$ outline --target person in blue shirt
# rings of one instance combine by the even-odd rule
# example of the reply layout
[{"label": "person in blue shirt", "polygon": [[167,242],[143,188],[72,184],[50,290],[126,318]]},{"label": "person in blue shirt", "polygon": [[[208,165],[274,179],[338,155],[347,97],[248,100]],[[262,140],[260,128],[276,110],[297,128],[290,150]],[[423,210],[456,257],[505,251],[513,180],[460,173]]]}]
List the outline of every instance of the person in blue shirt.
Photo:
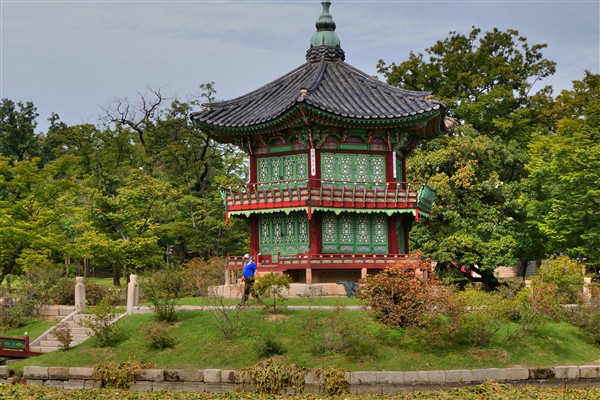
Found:
[{"label": "person in blue shirt", "polygon": [[245,305],[246,302],[250,294],[255,298],[260,300],[254,291],[254,287],[255,277],[257,267],[253,259],[249,254],[245,254],[244,258],[243,279],[245,283],[243,296],[242,297],[241,305]]}]

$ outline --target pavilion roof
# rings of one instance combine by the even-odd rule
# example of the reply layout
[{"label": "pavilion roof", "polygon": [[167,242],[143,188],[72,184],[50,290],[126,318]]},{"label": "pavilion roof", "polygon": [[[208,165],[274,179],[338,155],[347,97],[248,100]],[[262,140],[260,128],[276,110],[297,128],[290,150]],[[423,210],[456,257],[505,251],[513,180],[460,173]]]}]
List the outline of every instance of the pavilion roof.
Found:
[{"label": "pavilion roof", "polygon": [[404,126],[411,125],[415,127],[426,124],[433,118],[437,127],[428,126],[428,136],[447,128],[444,124],[445,105],[441,102],[434,100],[430,92],[411,91],[392,86],[355,68],[344,61],[345,55],[335,32],[335,24],[329,13],[329,1],[323,1],[323,13],[317,22],[317,31],[311,39],[311,46],[307,52],[305,63],[277,79],[251,92],[232,100],[203,104],[203,110],[192,114],[191,119],[219,141],[229,141],[232,136],[266,133],[303,124],[303,107],[334,118],[338,121],[350,121],[353,127],[364,125]]}]

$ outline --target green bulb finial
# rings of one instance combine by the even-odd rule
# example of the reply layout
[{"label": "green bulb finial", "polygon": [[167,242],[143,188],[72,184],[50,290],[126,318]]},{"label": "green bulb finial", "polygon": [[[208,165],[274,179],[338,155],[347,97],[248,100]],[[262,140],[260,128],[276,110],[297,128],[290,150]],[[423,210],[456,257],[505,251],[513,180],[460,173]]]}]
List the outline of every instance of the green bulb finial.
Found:
[{"label": "green bulb finial", "polygon": [[311,46],[317,47],[322,46],[332,46],[330,47],[340,46],[340,41],[336,33],[335,34],[336,25],[332,17],[329,12],[331,1],[325,0],[320,3],[322,3],[323,11],[316,23],[317,32],[312,37],[311,42]]}]

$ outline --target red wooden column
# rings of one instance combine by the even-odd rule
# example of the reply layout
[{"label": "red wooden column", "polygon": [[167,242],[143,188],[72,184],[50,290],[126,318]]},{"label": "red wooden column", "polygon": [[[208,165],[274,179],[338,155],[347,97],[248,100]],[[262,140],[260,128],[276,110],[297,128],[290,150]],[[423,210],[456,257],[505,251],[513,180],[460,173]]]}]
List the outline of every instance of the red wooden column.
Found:
[{"label": "red wooden column", "polygon": [[[250,254],[254,256],[260,252],[259,240],[258,233],[258,218],[260,218],[257,214],[253,214],[249,216],[250,238]],[[256,156],[250,155],[249,159],[250,181],[251,184],[257,182],[257,167]],[[248,188],[248,192],[252,192],[252,184]]]},{"label": "red wooden column", "polygon": [[260,216],[256,214],[252,214],[249,218],[250,230],[250,254],[254,256],[260,252],[259,238],[258,233],[259,232],[258,227],[258,220]]},{"label": "red wooden column", "polygon": [[252,155],[250,155],[249,161],[250,179],[250,183],[256,183],[257,181],[257,167],[256,156]]},{"label": "red wooden column", "polygon": [[[309,220],[309,238],[310,246],[309,248],[310,254],[321,254],[322,250],[322,217],[321,212],[313,213],[311,209],[308,213],[312,213]],[[310,180],[309,185],[310,189],[319,189],[322,183],[321,178],[320,151],[317,149],[311,149],[309,152],[308,162],[309,180]],[[312,163],[313,154],[314,156],[314,167]]]}]

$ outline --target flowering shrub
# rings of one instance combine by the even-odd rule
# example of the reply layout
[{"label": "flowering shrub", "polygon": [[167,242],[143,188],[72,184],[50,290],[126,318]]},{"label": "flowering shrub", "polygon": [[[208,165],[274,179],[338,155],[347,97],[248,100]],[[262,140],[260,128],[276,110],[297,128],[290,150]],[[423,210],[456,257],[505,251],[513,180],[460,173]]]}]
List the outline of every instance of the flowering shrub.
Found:
[{"label": "flowering shrub", "polygon": [[368,276],[364,284],[358,290],[357,297],[364,300],[366,304],[385,325],[399,327],[407,327],[417,325],[423,316],[443,304],[441,300],[447,296],[446,290],[439,281],[432,279],[425,279],[414,271],[427,270],[431,260],[412,260],[401,262],[395,266],[384,270],[376,275]]}]

